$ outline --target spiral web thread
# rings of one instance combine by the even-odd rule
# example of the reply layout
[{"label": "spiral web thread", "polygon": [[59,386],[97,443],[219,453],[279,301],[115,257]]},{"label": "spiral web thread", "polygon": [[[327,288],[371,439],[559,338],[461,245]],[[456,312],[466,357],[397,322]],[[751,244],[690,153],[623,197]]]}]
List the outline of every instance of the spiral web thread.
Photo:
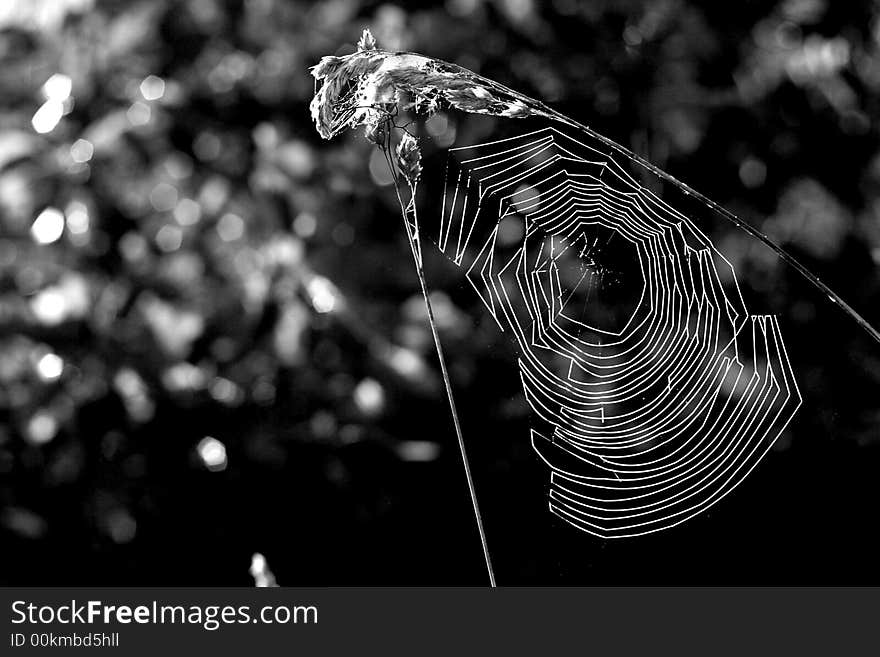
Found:
[{"label": "spiral web thread", "polygon": [[433,234],[426,235],[460,268],[502,330],[515,340],[523,389],[534,419],[530,442],[550,470],[549,509],[576,528],[604,538],[635,536],[671,528],[708,508],[734,489],[754,468],[793,417],[802,402],[776,317],[748,313],[732,266],[694,223],[630,176],[601,144],[590,146],[552,126],[515,137],[450,150],[445,193]]}]

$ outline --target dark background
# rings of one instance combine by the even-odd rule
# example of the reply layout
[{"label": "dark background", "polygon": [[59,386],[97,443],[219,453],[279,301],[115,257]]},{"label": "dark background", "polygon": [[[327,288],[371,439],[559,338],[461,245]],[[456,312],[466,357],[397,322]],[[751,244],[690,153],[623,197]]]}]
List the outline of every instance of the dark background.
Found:
[{"label": "dark background", "polygon": [[[880,8],[872,2],[760,2],[456,0],[445,4],[360,2],[39,0],[6,3],[0,11],[0,549],[3,584],[250,584],[250,555],[264,553],[281,584],[484,584],[486,579],[457,451],[396,201],[371,146],[358,134],[322,143],[309,120],[310,67],[326,54],[351,52],[362,28],[369,25],[383,48],[415,50],[460,64],[540,99],[630,148],[744,217],[792,252],[876,325],[880,319],[880,125]],[[513,356],[449,265],[429,259],[438,313],[501,583],[880,583],[875,532],[880,495],[880,353],[854,324],[737,232],[719,237],[747,289],[781,315],[806,403],[793,429],[739,489],[706,515],[659,536],[605,544],[553,521],[541,491],[547,476],[531,451]]]}]

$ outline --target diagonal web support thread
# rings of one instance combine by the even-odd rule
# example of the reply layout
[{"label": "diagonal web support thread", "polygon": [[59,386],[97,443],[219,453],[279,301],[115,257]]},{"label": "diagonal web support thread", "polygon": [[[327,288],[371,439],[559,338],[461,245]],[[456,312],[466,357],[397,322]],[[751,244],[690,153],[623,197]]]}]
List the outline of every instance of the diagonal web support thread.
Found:
[{"label": "diagonal web support thread", "polygon": [[491,587],[497,586],[484,526],[465,444],[447,367],[445,355],[436,325],[433,308],[428,291],[424,271],[420,241],[418,235],[418,215],[415,202],[415,188],[410,184],[410,202],[405,204],[400,192],[400,178],[397,173],[394,164],[389,157],[387,147],[382,149],[394,180],[395,190],[402,214],[405,229],[426,310],[431,333],[438,358],[447,398],[449,405],[470,497]]}]

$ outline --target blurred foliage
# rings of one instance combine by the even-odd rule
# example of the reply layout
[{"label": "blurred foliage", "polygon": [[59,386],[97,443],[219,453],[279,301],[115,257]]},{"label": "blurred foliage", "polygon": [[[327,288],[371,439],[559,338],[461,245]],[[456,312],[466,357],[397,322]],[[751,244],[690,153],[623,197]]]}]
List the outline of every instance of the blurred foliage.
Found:
[{"label": "blurred foliage", "polygon": [[[20,0],[0,7],[0,481],[0,537],[8,554],[0,579],[20,583],[247,583],[250,553],[265,551],[283,584],[444,578],[465,582],[480,578],[479,553],[449,556],[450,547],[472,542],[468,511],[444,406],[416,284],[387,177],[361,135],[321,144],[307,114],[313,87],[307,68],[325,54],[351,52],[363,26],[370,26],[382,48],[418,50],[462,65],[543,100],[628,146],[757,224],[804,260],[876,324],[880,316],[880,146],[876,118],[880,101],[880,6],[873,2],[696,3],[683,0],[552,0],[449,0],[446,4],[268,0]],[[448,295],[437,293],[438,322],[453,346],[455,379],[474,408],[505,403],[483,385],[493,364],[483,348],[489,340]],[[760,262],[750,283],[761,284]]]}]

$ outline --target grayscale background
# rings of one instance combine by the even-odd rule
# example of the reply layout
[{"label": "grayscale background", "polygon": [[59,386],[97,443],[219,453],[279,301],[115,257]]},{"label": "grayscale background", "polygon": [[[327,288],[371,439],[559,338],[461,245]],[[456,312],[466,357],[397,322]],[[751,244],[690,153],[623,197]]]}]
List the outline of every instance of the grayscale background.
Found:
[{"label": "grayscale background", "polygon": [[[795,255],[876,326],[880,317],[880,3],[864,1],[789,0],[774,2],[451,0],[447,3],[265,0],[7,0],[0,5],[0,549],[0,584],[251,585],[251,556],[263,553],[281,585],[484,584],[487,580],[445,398],[397,205],[379,154],[357,133],[322,143],[307,112],[314,87],[307,70],[324,55],[351,53],[364,26],[389,50],[413,50],[460,64],[545,102],[621,143],[754,224]],[[541,490],[547,477],[527,443],[527,424],[512,353],[485,329],[481,306],[447,267],[427,263],[500,583],[652,584],[880,584],[874,526],[880,509],[880,351],[805,285],[784,284],[753,258],[749,240],[732,238],[723,245],[753,296],[765,296],[788,325],[799,383],[815,402],[802,411],[794,438],[783,436],[753,475],[707,516],[657,537],[608,544],[552,522]],[[455,139],[454,120],[434,136]]]}]

